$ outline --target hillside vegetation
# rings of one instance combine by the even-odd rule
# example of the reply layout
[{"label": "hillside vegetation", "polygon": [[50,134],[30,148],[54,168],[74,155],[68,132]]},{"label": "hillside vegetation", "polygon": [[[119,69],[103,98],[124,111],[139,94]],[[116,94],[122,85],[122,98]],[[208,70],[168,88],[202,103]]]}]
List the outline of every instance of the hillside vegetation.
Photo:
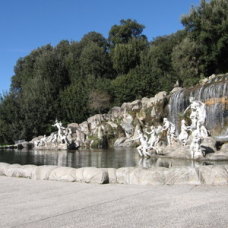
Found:
[{"label": "hillside vegetation", "polygon": [[178,79],[181,86],[192,86],[205,76],[209,76],[214,73],[223,73],[228,72],[228,0],[213,0],[209,2],[202,0],[200,6],[192,8],[189,14],[182,18],[184,29],[168,36],[158,37],[150,42],[143,33],[145,26],[132,19],[121,20],[119,24],[113,25],[110,29],[108,38],[94,31],[88,33],[79,41],[70,41],[64,40],[54,47],[49,44],[32,51],[29,55],[17,61],[12,78],[10,91],[6,94],[1,95],[0,102],[0,143],[9,143],[17,139],[30,139],[41,134],[47,134],[52,131],[51,126],[56,118],[64,123],[81,122],[95,113],[101,113],[116,105],[146,96],[150,97],[163,90],[170,91]]}]

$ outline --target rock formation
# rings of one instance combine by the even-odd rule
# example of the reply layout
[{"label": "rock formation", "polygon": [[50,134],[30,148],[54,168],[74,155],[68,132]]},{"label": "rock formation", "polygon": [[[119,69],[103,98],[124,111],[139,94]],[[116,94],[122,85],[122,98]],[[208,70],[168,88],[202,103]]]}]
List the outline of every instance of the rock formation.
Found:
[{"label": "rock formation", "polygon": [[212,137],[222,138],[227,137],[227,133],[226,128],[228,125],[227,113],[228,109],[227,103],[228,91],[227,81],[228,75],[218,75],[202,81],[199,85],[193,88],[184,89],[176,86],[168,95],[166,92],[160,92],[151,98],[145,98],[131,102],[123,103],[121,107],[113,107],[107,114],[98,114],[91,117],[82,123],[71,123],[65,128],[61,125],[61,121],[54,124],[58,128],[58,132],[54,132],[49,136],[40,136],[31,141],[37,149],[63,149],[80,147],[87,148],[124,147],[135,146],[143,156],[151,156],[151,154],[161,154],[165,155],[183,147],[185,148],[187,158],[201,158],[208,155],[208,151],[212,151],[218,153],[215,148],[215,144]]}]

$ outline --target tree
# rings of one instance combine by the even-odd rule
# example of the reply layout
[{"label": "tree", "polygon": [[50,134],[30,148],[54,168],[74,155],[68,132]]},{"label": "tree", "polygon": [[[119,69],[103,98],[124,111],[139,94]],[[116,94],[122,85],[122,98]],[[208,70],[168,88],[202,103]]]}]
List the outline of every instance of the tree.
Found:
[{"label": "tree", "polygon": [[172,64],[175,71],[178,75],[178,79],[182,82],[184,86],[191,86],[197,83],[200,79],[199,64],[197,60],[198,58],[199,60],[200,52],[195,42],[191,41],[187,36],[182,42],[173,49],[172,56]]},{"label": "tree", "polygon": [[183,17],[182,22],[185,27],[186,31],[188,32],[188,36],[191,42],[195,42],[195,46],[196,45],[200,51],[200,55],[195,58],[195,63],[198,67],[198,72],[208,76],[214,73],[223,73],[228,71],[227,60],[228,62],[228,0],[211,0],[209,3],[205,0],[201,0],[201,3],[199,7],[192,8],[190,14]]},{"label": "tree", "polygon": [[19,130],[21,127],[22,121],[20,109],[20,98],[18,95],[11,92],[0,96],[0,143],[6,143],[6,144],[10,143],[10,144],[14,142],[14,140],[21,139],[21,135]]},{"label": "tree", "polygon": [[92,31],[94,32],[90,32],[83,36],[83,37],[80,42],[82,45],[83,46],[87,46],[90,42],[94,43],[99,47],[101,47],[105,49],[103,50],[107,50],[108,46],[108,42],[107,41],[103,36],[103,35],[99,33]]},{"label": "tree", "polygon": [[93,42],[89,42],[83,49],[79,59],[82,72],[86,75],[93,75],[96,77],[112,77],[112,72],[111,61],[109,55],[105,52],[104,48],[100,47],[95,43]]},{"label": "tree", "polygon": [[126,44],[122,44],[122,43],[116,45],[112,51],[112,55],[113,67],[117,72],[119,74],[124,74],[128,73],[131,69],[135,68],[136,66],[140,64],[140,56],[142,52],[146,49],[148,44],[147,40],[143,39],[137,39],[135,38],[131,40]]},{"label": "tree", "polygon": [[75,82],[63,90],[60,95],[60,99],[61,119],[66,122],[73,122],[80,123],[85,120],[89,116],[88,103],[88,87],[87,82],[86,80],[82,81],[83,80],[78,80],[80,81]]},{"label": "tree", "polygon": [[109,37],[108,39],[113,48],[116,44],[119,44],[128,43],[131,39],[136,38],[146,38],[143,34],[142,36],[143,29],[146,27],[143,25],[138,23],[137,21],[129,19],[125,20],[123,18],[120,22],[120,25],[114,25],[109,32]]}]

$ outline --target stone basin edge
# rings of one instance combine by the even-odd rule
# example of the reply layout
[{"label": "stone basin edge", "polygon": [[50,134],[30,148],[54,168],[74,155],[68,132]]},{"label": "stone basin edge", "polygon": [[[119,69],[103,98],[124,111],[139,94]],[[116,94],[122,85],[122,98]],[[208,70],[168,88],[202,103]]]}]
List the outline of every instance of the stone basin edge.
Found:
[{"label": "stone basin edge", "polygon": [[116,169],[114,168],[100,168],[92,167],[76,168],[47,165],[40,166],[32,165],[24,165],[16,164],[0,163],[0,176],[15,177],[27,178],[37,180],[45,180],[58,181],[75,182],[99,184],[124,184],[147,185],[213,185],[228,185],[228,165],[213,165],[193,167],[173,167],[169,168],[161,167],[155,167],[146,169],[137,167],[125,167]]}]

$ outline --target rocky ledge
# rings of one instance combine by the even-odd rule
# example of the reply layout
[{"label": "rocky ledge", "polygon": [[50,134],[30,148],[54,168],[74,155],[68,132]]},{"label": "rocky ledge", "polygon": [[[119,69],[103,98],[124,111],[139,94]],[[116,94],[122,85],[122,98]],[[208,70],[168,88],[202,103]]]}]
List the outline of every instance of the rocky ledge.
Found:
[{"label": "rocky ledge", "polygon": [[228,185],[228,165],[214,166],[184,167],[170,167],[172,168],[157,167],[146,169],[134,167],[128,167],[116,169],[112,168],[99,168],[91,167],[79,168],[77,169],[68,167],[48,166],[22,165],[14,164],[0,163],[0,176],[19,177],[28,178],[38,180],[66,181],[71,182],[78,182],[102,184],[108,183],[115,184],[127,184],[150,185],[171,185],[182,184],[199,185],[203,184],[208,185]]}]

